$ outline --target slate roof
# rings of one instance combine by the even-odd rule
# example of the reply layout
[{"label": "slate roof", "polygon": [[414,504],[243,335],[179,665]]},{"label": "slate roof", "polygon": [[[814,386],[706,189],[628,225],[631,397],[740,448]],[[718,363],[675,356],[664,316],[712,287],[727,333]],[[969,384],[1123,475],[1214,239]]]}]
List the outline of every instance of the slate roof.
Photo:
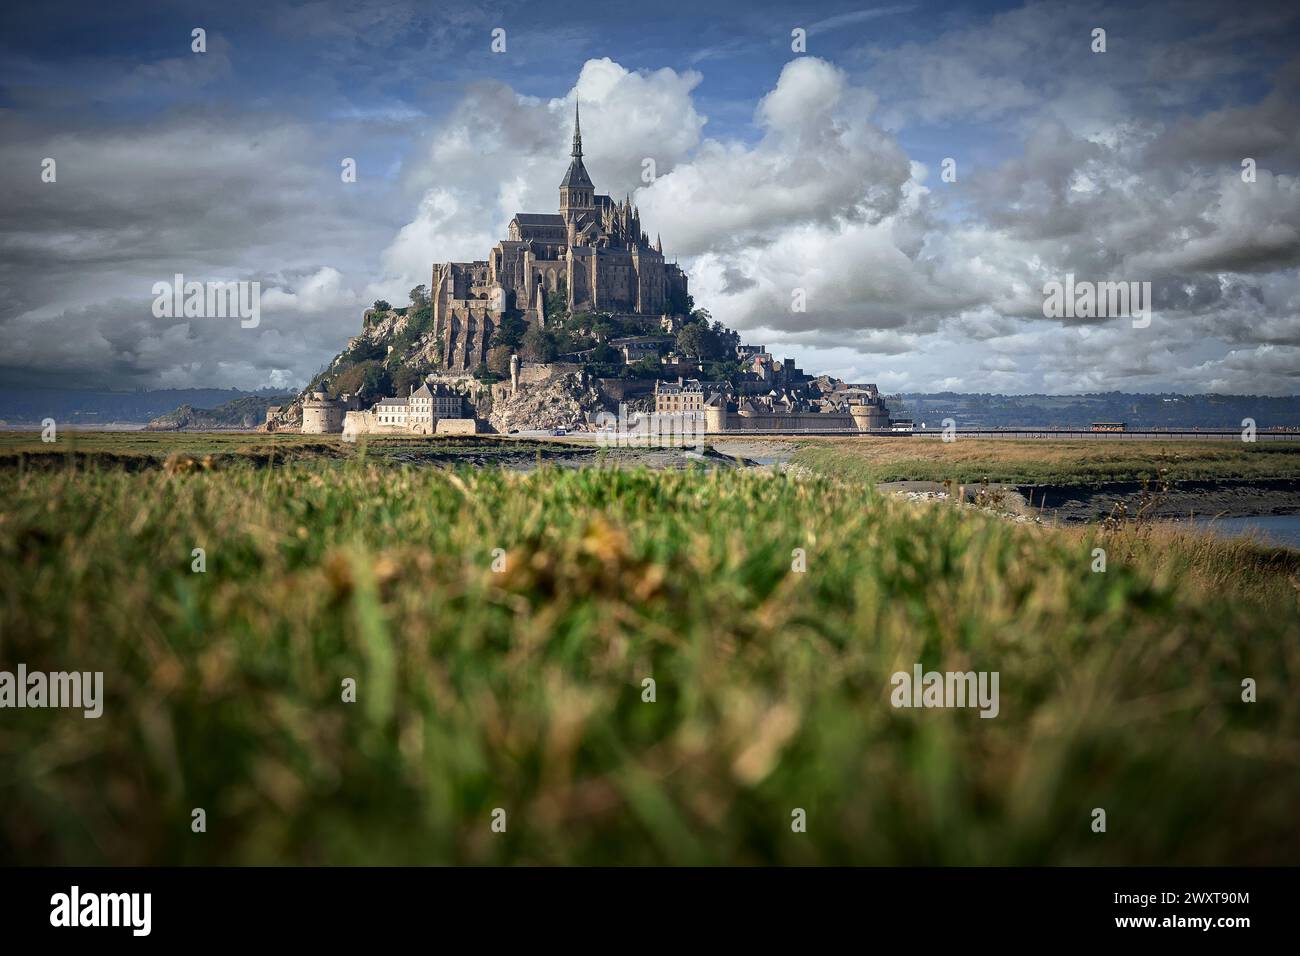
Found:
[{"label": "slate roof", "polygon": [[560,184],[561,187],[574,187],[595,188],[580,157],[573,158],[563,179]]}]

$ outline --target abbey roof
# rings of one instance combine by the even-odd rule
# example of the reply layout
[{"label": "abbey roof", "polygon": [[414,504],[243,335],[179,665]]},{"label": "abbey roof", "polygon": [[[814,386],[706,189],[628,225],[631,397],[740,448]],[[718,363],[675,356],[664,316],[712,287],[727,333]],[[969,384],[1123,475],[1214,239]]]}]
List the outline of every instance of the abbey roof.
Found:
[{"label": "abbey roof", "polygon": [[595,188],[587,172],[580,156],[575,156],[572,160],[564,177],[560,184],[561,187],[574,187]]}]

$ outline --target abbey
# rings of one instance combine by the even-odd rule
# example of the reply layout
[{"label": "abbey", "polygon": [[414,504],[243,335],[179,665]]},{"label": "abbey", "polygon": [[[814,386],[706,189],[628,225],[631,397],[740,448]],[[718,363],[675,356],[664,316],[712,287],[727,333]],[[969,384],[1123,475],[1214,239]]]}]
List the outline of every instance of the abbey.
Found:
[{"label": "abbey", "polygon": [[594,311],[649,318],[686,311],[687,278],[677,265],[666,262],[658,236],[653,246],[642,229],[639,212],[628,198],[616,203],[607,195],[597,193],[583,162],[580,117],[576,106],[570,166],[559,186],[559,214],[517,213],[508,224],[508,237],[497,243],[485,261],[434,263],[430,285],[434,326],[442,346],[443,368],[448,371],[472,371],[485,359],[493,333],[508,310],[518,310],[529,323],[545,324],[545,298],[548,293],[564,292],[569,312]]}]

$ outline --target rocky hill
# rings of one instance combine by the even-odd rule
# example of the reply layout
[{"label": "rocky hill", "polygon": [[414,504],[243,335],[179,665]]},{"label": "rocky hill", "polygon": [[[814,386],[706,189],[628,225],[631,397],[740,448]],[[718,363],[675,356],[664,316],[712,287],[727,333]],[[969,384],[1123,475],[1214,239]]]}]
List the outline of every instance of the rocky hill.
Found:
[{"label": "rocky hill", "polygon": [[268,406],[287,405],[296,399],[293,395],[267,396],[245,396],[210,409],[196,408],[189,404],[185,404],[164,415],[152,419],[146,426],[146,430],[161,431],[197,430],[201,431],[222,430],[255,429],[264,422]]},{"label": "rocky hill", "polygon": [[418,384],[426,374],[435,371],[440,348],[433,331],[431,309],[418,290],[413,290],[413,303],[406,308],[393,308],[386,302],[380,301],[363,313],[361,333],[349,339],[347,344],[324,369],[317,373],[300,394],[287,403],[273,425],[278,429],[297,427],[301,421],[301,401],[310,392],[321,388],[332,397],[348,394],[359,396],[364,406],[388,395],[406,394],[412,384]]},{"label": "rocky hill", "polygon": [[[666,377],[673,373],[661,370],[656,355],[632,368],[609,342],[660,331],[658,319],[620,317],[607,313],[568,313],[558,292],[548,301],[546,326],[529,325],[519,312],[506,313],[492,338],[484,364],[448,384],[470,395],[478,416],[499,431],[579,427],[600,410],[617,406],[603,398],[595,384],[597,378]],[[363,313],[361,330],[269,425],[269,431],[300,427],[302,399],[320,389],[330,397],[353,396],[364,409],[383,397],[404,395],[431,374],[440,373],[443,344],[434,325],[426,287],[412,289],[408,306],[396,308],[381,299]],[[711,329],[706,311],[687,316],[676,347],[709,361],[706,378],[721,379],[740,369],[732,360],[739,336],[715,323]],[[492,384],[508,382],[510,358],[514,355],[531,368],[561,366],[554,379],[543,381],[532,375],[514,396]]]}]

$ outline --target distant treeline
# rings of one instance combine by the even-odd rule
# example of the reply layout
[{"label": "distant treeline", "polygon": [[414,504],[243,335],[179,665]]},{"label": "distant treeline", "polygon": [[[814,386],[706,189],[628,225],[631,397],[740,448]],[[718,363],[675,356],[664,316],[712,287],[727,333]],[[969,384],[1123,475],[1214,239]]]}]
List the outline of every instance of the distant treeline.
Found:
[{"label": "distant treeline", "polygon": [[236,389],[201,388],[124,391],[0,387],[0,421],[8,425],[39,424],[44,418],[53,418],[57,423],[88,425],[98,422],[121,422],[144,423],[186,405],[201,409],[211,409],[241,398],[276,394],[282,390],[267,389],[254,392]]},{"label": "distant treeline", "polygon": [[1124,422],[1131,428],[1240,428],[1244,418],[1253,418],[1258,428],[1300,425],[1300,396],[1279,397],[1231,395],[1138,394],[1115,392],[1065,396],[944,393],[904,393],[886,398],[894,418],[911,418],[930,427],[941,427],[943,418],[953,418],[959,428],[984,427],[1085,427],[1094,421]]}]

